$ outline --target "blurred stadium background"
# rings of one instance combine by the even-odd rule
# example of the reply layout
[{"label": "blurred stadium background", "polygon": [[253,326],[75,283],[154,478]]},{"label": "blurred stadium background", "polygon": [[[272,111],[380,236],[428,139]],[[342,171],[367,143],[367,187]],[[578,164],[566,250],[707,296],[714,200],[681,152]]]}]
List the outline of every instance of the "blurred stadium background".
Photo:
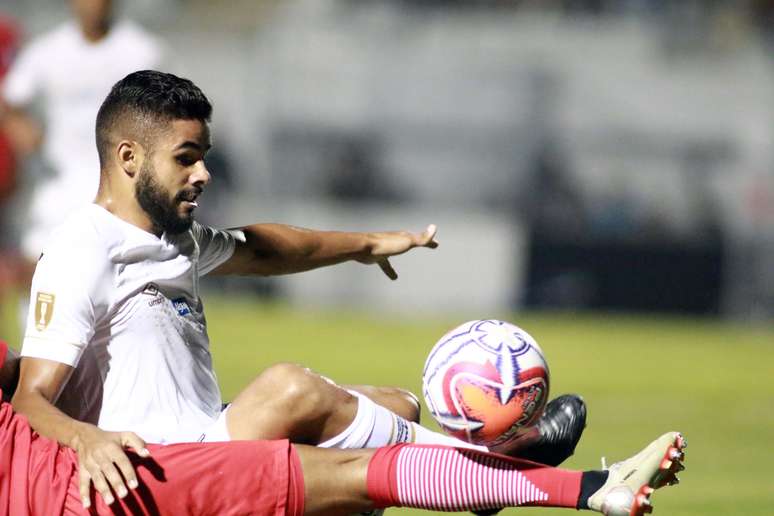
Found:
[{"label": "blurred stadium background", "polygon": [[[391,284],[376,270],[353,264],[286,278],[210,281],[207,302],[216,364],[226,396],[233,396],[258,370],[281,359],[301,362],[340,381],[400,385],[418,391],[425,353],[446,329],[466,319],[500,316],[523,326],[541,342],[552,368],[553,394],[572,391],[583,393],[590,407],[589,428],[570,467],[593,468],[604,454],[611,463],[662,431],[676,428],[686,432],[690,445],[683,485],[654,498],[660,515],[771,515],[774,489],[770,465],[774,434],[774,2],[765,0],[547,0],[543,1],[429,0],[135,0],[117,3],[119,10],[164,38],[173,52],[176,71],[193,79],[214,100],[213,186],[203,199],[202,218],[215,225],[230,226],[262,220],[333,229],[419,229],[429,222],[438,223],[441,248],[395,259],[400,281]],[[29,37],[47,30],[67,16],[67,3],[56,0],[0,0],[0,12],[15,18]],[[0,246],[12,248],[22,230],[25,193],[35,181],[35,160],[29,160],[15,195],[2,209]],[[2,334],[20,342],[13,292],[6,292],[0,320]]]}]

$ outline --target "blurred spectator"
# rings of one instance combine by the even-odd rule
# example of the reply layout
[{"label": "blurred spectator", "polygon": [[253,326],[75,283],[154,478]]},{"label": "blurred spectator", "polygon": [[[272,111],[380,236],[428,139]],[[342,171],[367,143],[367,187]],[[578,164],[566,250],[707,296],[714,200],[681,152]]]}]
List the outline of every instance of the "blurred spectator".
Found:
[{"label": "blurred spectator", "polygon": [[[3,130],[0,134],[0,210],[15,186],[15,163],[11,143]],[[13,58],[18,47],[19,32],[15,22],[11,19],[0,15],[0,82],[4,79]]]},{"label": "blurred spectator", "polygon": [[[13,146],[22,157],[41,148],[47,170],[34,186],[21,236],[21,251],[29,266],[24,281],[28,284],[29,276],[51,230],[72,208],[93,198],[98,185],[99,164],[94,139],[94,121],[100,104],[114,83],[129,73],[141,69],[160,68],[164,53],[161,42],[131,21],[113,21],[113,2],[109,0],[69,0],[73,18],[27,44],[14,62],[3,85],[2,94],[7,107],[3,122]],[[42,121],[34,119],[32,108],[39,103]]]},{"label": "blurred spectator", "polygon": [[[16,181],[16,166],[11,143],[4,131],[0,131],[0,304],[2,304],[7,287],[11,284],[15,276],[17,259],[13,253],[6,249],[8,243],[4,237],[5,223],[5,203],[14,189]],[[0,15],[0,85],[4,78],[17,48],[19,37],[19,31],[16,24],[12,19]]]}]

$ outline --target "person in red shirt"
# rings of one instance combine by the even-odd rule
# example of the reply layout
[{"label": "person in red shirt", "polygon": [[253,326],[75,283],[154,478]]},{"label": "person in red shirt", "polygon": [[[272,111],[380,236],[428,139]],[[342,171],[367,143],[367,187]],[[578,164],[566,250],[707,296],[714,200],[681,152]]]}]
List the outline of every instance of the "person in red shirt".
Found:
[{"label": "person in red shirt", "polygon": [[[654,489],[676,482],[676,473],[683,469],[685,441],[677,431],[664,434],[634,456],[611,467],[608,471],[570,471],[491,453],[441,446],[400,444],[377,449],[355,450],[326,449],[290,444],[287,440],[176,444],[167,446],[151,445],[139,450],[128,449],[128,456],[136,473],[128,481],[131,491],[119,494],[111,506],[98,496],[91,508],[84,508],[79,493],[78,461],[75,452],[33,432],[25,417],[15,414],[10,404],[0,400],[0,514],[15,516],[97,514],[178,514],[201,515],[255,514],[259,515],[348,514],[392,506],[399,506],[448,511],[485,511],[510,506],[539,506],[597,510],[607,515],[640,515],[651,511],[650,496]],[[0,393],[13,391],[18,375],[18,355],[0,340]]]},{"label": "person in red shirt", "polygon": [[[0,130],[0,208],[15,188],[15,160],[12,143],[9,139],[5,130]],[[10,18],[0,14],[0,83],[4,79],[19,44],[19,31],[15,22]],[[0,110],[4,107],[0,104]]]}]

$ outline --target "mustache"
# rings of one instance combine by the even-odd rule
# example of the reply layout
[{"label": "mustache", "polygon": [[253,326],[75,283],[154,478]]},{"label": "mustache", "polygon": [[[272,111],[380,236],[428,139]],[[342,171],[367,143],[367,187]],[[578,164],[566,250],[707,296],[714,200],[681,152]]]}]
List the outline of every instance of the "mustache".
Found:
[{"label": "mustache", "polygon": [[180,191],[175,197],[175,201],[178,203],[186,201],[188,202],[192,202],[204,191],[199,188],[192,188],[192,189]]}]

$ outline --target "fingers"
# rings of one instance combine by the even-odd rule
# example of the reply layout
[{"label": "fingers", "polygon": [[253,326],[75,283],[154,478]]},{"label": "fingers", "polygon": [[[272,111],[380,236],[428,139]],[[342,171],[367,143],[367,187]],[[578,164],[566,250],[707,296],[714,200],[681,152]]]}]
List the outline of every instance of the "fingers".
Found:
[{"label": "fingers", "polygon": [[87,470],[82,463],[79,468],[79,491],[83,507],[86,509],[90,508],[91,504],[90,491],[91,477]]},{"label": "fingers", "polygon": [[79,480],[79,491],[83,507],[87,509],[92,505],[90,487],[92,483],[96,491],[100,494],[107,505],[113,504],[115,500],[114,493],[120,498],[126,497],[129,492],[127,488],[136,489],[139,484],[133,465],[124,451],[126,447],[134,448],[139,455],[145,457],[150,456],[144,441],[135,434],[130,432],[119,433],[109,433],[111,441],[107,441],[102,447],[90,452],[80,453]]},{"label": "fingers", "polygon": [[434,238],[436,234],[437,230],[437,226],[431,223],[421,235],[419,241],[417,245],[427,247],[433,249],[438,247],[438,242]]},{"label": "fingers", "polygon": [[[112,462],[105,462],[101,464],[101,470],[108,484],[106,493],[102,490],[98,488],[98,491],[101,493],[106,504],[110,505],[114,501],[110,488],[117,494],[119,498],[125,498],[128,494],[128,490],[121,475],[115,465],[119,462],[119,457],[115,457]],[[128,464],[128,459],[124,458],[131,471],[131,465]],[[97,487],[97,483],[95,481],[95,488]]]},{"label": "fingers", "polygon": [[388,259],[385,258],[377,262],[382,271],[392,280],[397,280],[398,276],[396,272],[391,265]]},{"label": "fingers", "polygon": [[[128,458],[124,454],[114,460],[114,462],[120,472],[122,477],[126,480],[126,485],[131,489],[136,489],[139,484],[133,467]],[[120,498],[124,498],[128,494],[121,480],[120,489],[122,490],[116,490],[116,492]],[[115,488],[116,486],[113,481],[113,479],[109,477],[111,484]]]},{"label": "fingers", "polygon": [[[101,495],[105,503],[108,505],[112,504],[115,500],[108,484],[99,466],[95,463],[84,466],[86,471],[86,476],[94,485],[95,490]],[[86,479],[85,495],[84,496],[83,473],[78,478],[81,482],[79,489],[84,507],[89,507],[91,504],[89,494],[89,483]]]},{"label": "fingers", "polygon": [[121,443],[124,447],[133,449],[139,456],[144,457],[150,457],[150,452],[146,447],[146,443],[138,436],[132,432],[121,432]]}]

